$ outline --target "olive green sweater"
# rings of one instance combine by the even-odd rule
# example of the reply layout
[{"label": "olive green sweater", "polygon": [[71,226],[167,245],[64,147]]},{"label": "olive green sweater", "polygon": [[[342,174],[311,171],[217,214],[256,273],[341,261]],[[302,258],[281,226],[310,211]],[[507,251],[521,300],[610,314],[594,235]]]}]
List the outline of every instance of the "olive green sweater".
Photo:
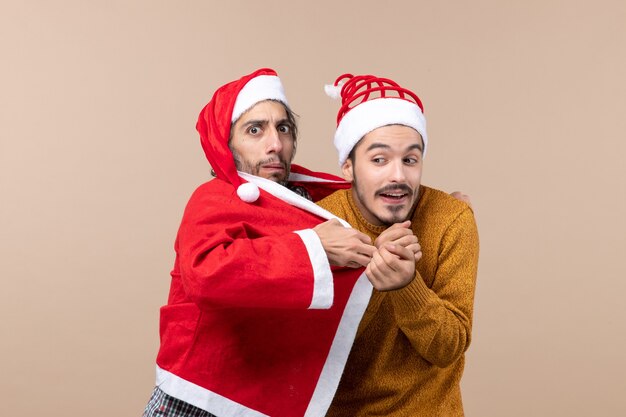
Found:
[{"label": "olive green sweater", "polygon": [[[416,278],[403,289],[386,292],[373,291],[372,297],[362,320],[336,395],[327,415],[347,417],[374,416],[411,416],[464,416],[459,383],[464,369],[464,354],[470,343],[473,304],[478,258],[478,236],[473,213],[469,206],[438,190],[421,186],[419,201],[412,219],[411,227],[422,247],[422,257],[416,264]],[[341,190],[320,201],[319,205],[347,221],[355,228],[367,234],[374,240],[386,227],[369,224],[359,212],[352,198],[350,190]]]}]

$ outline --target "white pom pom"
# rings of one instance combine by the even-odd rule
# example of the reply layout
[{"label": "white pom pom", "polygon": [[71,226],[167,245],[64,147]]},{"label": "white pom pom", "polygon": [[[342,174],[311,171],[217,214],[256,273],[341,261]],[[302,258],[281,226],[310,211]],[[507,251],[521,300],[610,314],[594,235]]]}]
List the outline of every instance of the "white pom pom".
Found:
[{"label": "white pom pom", "polygon": [[324,87],[325,93],[330,97],[334,99],[338,99],[340,96],[342,86],[341,85],[337,86],[330,84],[326,84]]},{"label": "white pom pom", "polygon": [[245,202],[250,203],[254,202],[258,199],[260,195],[260,191],[257,185],[249,182],[240,185],[237,189],[237,193],[240,199]]}]

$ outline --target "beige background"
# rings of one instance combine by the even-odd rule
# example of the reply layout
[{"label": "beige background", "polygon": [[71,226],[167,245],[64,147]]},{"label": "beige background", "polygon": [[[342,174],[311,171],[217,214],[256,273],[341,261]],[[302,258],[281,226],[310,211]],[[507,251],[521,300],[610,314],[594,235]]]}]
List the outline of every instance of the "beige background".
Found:
[{"label": "beige background", "polygon": [[467,416],[626,416],[626,302],[625,142],[626,122],[626,2],[621,0],[443,1],[161,1],[1,1],[0,6],[0,215],[2,290],[0,294],[0,385],[2,416],[139,416],[152,389],[158,338],[158,308],[166,301],[175,234],[188,195],[210,175],[194,126],[197,114],[218,86],[262,66],[274,67],[282,77],[293,107],[301,116],[301,138],[296,163],[338,173],[331,138],[337,104],[324,95],[321,87],[343,72],[384,74],[417,91],[426,105],[430,142],[424,183],[449,191],[460,189],[471,194],[482,239],[473,342],[463,383]]}]

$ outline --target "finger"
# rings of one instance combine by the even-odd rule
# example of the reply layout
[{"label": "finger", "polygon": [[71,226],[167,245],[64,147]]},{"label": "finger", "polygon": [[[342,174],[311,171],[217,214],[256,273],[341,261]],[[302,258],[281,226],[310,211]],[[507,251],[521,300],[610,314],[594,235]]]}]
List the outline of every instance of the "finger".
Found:
[{"label": "finger", "polygon": [[378,288],[379,286],[378,282],[379,282],[377,277],[373,271],[372,272],[372,268],[369,264],[365,271],[365,273],[367,277],[370,282],[374,287],[374,288]]},{"label": "finger", "polygon": [[413,233],[411,229],[405,228],[396,228],[398,229],[389,230],[385,232],[384,236],[384,240],[389,241],[393,241],[401,238],[406,236],[410,236],[414,234]]},{"label": "finger", "polygon": [[368,244],[363,244],[365,245],[360,245],[356,248],[355,252],[366,256],[369,258],[373,257],[373,256],[377,251],[376,247]]},{"label": "finger", "polygon": [[334,218],[330,219],[326,222],[330,225],[343,226],[339,221],[338,219]]},{"label": "finger", "polygon": [[378,268],[386,271],[387,275],[391,275],[398,270],[398,263],[400,260],[399,256],[395,255],[385,248],[382,248],[379,252],[380,260],[377,264]]},{"label": "finger", "polygon": [[388,242],[389,243],[405,247],[408,247],[409,245],[418,244],[418,240],[416,236],[412,234],[410,235],[403,236],[395,240]]},{"label": "finger", "polygon": [[372,260],[367,267],[366,271],[369,270],[368,277],[372,283],[376,287],[380,287],[380,283],[384,281],[385,277],[385,273],[381,269],[381,264],[385,265],[381,258],[377,253],[372,259]]},{"label": "finger", "polygon": [[[386,264],[391,271],[385,275],[391,278],[391,280],[385,281],[391,284],[404,286],[409,282],[408,280],[414,278],[416,265],[412,253],[410,259],[404,259],[386,250],[381,251],[381,257],[386,260]],[[402,250],[406,250],[406,248],[401,248]]]},{"label": "finger", "polygon": [[369,245],[373,244],[372,243],[372,239],[367,235],[361,232],[357,231],[356,230],[356,235],[355,235],[360,241]]},{"label": "finger", "polygon": [[[365,263],[361,260],[359,261],[348,261],[348,263],[344,266],[349,268],[356,269],[361,268],[367,266],[362,264]],[[367,261],[366,264],[369,264]]]},{"label": "finger", "polygon": [[368,265],[365,270],[364,272],[370,281],[371,281],[371,268],[369,264]]},{"label": "finger", "polygon": [[372,258],[370,265],[372,270],[378,278],[380,280],[384,280],[394,272],[394,269],[390,267],[389,262],[391,257],[395,257],[395,255],[392,255],[388,252],[383,250],[381,251],[377,251]]},{"label": "finger", "polygon": [[457,191],[454,192],[450,194],[457,199],[464,202],[470,206],[471,207],[472,206],[470,196],[461,192]]},{"label": "finger", "polygon": [[394,242],[407,236],[411,236],[414,234],[410,228],[397,228],[391,229],[391,228],[386,230],[376,239],[375,244],[379,248],[383,246],[384,244]]},{"label": "finger", "polygon": [[412,233],[412,229],[410,227],[410,221],[407,221],[403,223],[397,223],[391,226],[382,232],[381,235],[388,235],[392,234],[401,235],[409,233]]},{"label": "finger", "polygon": [[371,261],[373,256],[377,251],[375,247],[371,245],[366,244],[356,245],[356,247],[346,255],[350,260],[356,262],[362,266],[367,266]]},{"label": "finger", "polygon": [[357,253],[349,257],[346,266],[353,268],[365,267],[366,266],[371,262],[371,257]]},{"label": "finger", "polygon": [[403,222],[399,223],[395,223],[386,230],[388,230],[394,228],[409,228],[411,224],[411,222],[410,220],[406,220]]},{"label": "finger", "polygon": [[418,244],[420,243],[417,243],[405,246],[408,250],[409,250],[414,254],[421,252],[421,246]]},{"label": "finger", "polygon": [[[408,249],[399,245],[387,244],[384,249],[393,255],[400,257],[400,259],[408,260],[412,260],[414,257],[414,253]],[[384,250],[379,251],[384,259],[387,259],[387,257]]]}]

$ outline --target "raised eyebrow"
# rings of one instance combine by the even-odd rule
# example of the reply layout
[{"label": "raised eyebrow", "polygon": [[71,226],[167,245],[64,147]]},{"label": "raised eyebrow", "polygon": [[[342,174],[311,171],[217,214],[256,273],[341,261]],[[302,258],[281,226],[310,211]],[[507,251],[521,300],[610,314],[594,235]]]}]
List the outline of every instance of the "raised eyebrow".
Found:
[{"label": "raised eyebrow", "polygon": [[[383,143],[372,143],[371,145],[367,147],[367,151],[371,151],[373,149],[377,149],[381,148],[383,149],[387,149],[392,148],[388,145]],[[415,143],[415,144],[408,146],[406,149],[407,152],[413,149],[416,149],[420,151],[422,150],[422,145],[418,143]]]},{"label": "raised eyebrow", "polygon": [[[390,149],[390,146],[383,143],[373,143],[368,147],[366,151],[370,151],[370,150],[382,148],[383,149]],[[410,150],[416,149],[420,151],[420,152],[423,151],[422,145],[417,143],[407,147],[405,152],[412,151]]]},{"label": "raised eyebrow", "polygon": [[259,125],[264,126],[268,124],[268,121],[263,119],[260,119],[256,120],[250,120],[243,124],[242,127],[242,128],[246,128],[253,125]]},{"label": "raised eyebrow", "polygon": [[420,151],[421,152],[423,152],[423,148],[421,144],[414,144],[407,147],[407,152],[411,150],[416,149]]},{"label": "raised eyebrow", "polygon": [[380,148],[389,149],[390,147],[390,146],[383,143],[372,143],[366,150],[367,152],[371,151],[371,150]]}]

